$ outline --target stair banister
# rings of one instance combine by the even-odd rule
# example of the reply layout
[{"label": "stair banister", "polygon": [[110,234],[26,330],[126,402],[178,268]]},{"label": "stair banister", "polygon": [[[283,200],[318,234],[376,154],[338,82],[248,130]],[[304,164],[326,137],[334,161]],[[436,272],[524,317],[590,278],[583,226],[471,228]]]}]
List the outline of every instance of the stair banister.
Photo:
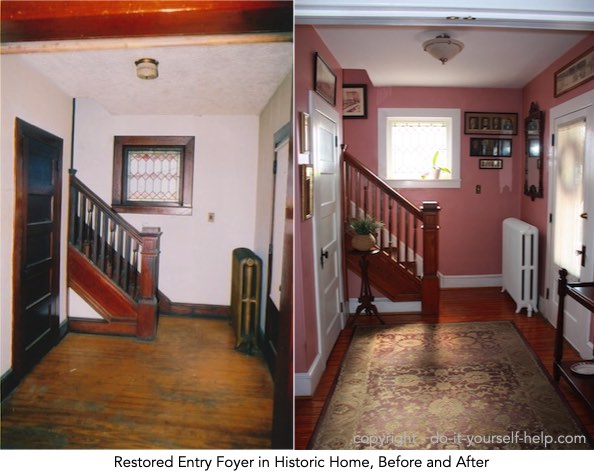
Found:
[{"label": "stair banister", "polygon": [[139,231],[126,221],[98,196],[75,176],[76,170],[70,170],[70,198],[69,243],[81,253],[128,295],[133,299],[137,306],[136,336],[145,339],[153,339],[156,333],[158,302],[157,304],[160,234],[160,228],[146,227]]},{"label": "stair banister", "polygon": [[342,157],[342,180],[343,210],[345,231],[348,227],[350,218],[365,216],[369,216],[383,222],[385,226],[379,233],[378,244],[382,252],[394,260],[405,271],[411,276],[417,276],[416,264],[419,251],[417,233],[419,226],[423,232],[421,241],[423,262],[423,272],[421,284],[422,313],[438,313],[439,302],[438,255],[439,237],[439,205],[435,202],[423,202],[420,209],[401,195],[372,171],[343,148]]}]

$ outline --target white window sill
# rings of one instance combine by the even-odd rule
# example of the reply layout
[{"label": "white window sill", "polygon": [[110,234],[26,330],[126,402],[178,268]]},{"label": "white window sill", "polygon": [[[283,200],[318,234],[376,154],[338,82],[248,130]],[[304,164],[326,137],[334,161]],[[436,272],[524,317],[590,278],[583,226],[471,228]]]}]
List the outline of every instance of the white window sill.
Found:
[{"label": "white window sill", "polygon": [[385,180],[391,187],[398,189],[399,188],[461,188],[461,180],[459,179],[430,180],[426,179],[419,179],[417,180]]}]

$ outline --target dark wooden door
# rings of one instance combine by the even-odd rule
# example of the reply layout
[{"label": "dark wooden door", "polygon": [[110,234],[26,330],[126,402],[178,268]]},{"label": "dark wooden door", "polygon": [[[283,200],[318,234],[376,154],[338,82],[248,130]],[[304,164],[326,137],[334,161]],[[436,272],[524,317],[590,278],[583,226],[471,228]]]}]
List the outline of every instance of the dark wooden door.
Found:
[{"label": "dark wooden door", "polygon": [[60,228],[61,214],[61,164],[63,145],[62,139],[17,118],[15,139],[16,143],[15,167],[16,183],[14,275],[13,371],[19,379],[38,362],[57,341],[59,337]]}]

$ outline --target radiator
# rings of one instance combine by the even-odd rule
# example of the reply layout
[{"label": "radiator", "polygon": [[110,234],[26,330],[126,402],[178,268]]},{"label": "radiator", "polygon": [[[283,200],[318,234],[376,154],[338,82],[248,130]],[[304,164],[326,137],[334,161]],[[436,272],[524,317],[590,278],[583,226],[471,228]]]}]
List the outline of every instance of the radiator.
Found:
[{"label": "radiator", "polygon": [[251,354],[257,350],[262,277],[262,261],[252,250],[245,248],[235,248],[232,254],[231,314],[231,322],[235,335],[235,349]]},{"label": "radiator", "polygon": [[538,229],[534,226],[515,218],[508,218],[503,221],[502,240],[502,277],[503,281],[502,292],[507,291],[517,304],[516,314],[523,308],[526,308],[528,317],[532,316],[532,312],[537,310],[538,276]]}]

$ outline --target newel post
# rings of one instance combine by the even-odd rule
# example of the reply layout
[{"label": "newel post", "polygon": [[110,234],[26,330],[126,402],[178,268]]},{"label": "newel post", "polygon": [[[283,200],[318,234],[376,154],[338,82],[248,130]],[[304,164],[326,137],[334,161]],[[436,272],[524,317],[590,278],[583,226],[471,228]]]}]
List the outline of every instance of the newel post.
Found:
[{"label": "newel post", "polygon": [[141,245],[140,276],[138,309],[137,328],[136,334],[138,338],[145,339],[154,339],[156,333],[158,312],[157,291],[160,245],[160,237],[161,233],[160,228],[154,227],[143,227],[140,235],[142,239]]},{"label": "newel post", "polygon": [[437,202],[431,201],[422,203],[421,210],[423,217],[423,268],[422,291],[422,312],[425,314],[438,314],[439,310],[440,288],[438,273],[439,241],[439,214],[440,208]]}]

